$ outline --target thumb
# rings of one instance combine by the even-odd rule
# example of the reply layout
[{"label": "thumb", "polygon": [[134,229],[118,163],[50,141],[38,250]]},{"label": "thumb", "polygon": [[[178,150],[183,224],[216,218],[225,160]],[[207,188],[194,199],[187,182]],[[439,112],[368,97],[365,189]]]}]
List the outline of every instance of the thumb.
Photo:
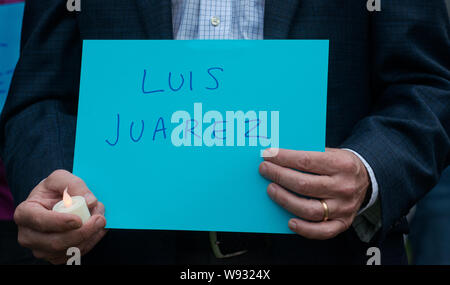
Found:
[{"label": "thumb", "polygon": [[84,181],[80,178],[65,170],[57,170],[50,174],[44,181],[44,187],[49,190],[58,192],[62,196],[64,191],[67,187],[69,195],[74,196],[81,196],[85,198],[88,208],[94,208],[97,204],[97,199],[93,193],[89,189],[86,185]]}]

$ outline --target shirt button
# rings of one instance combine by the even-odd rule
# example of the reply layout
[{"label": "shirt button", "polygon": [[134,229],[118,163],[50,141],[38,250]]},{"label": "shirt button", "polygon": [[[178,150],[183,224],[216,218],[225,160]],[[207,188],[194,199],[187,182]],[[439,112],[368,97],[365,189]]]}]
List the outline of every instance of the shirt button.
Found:
[{"label": "shirt button", "polygon": [[211,19],[211,24],[214,26],[218,26],[220,23],[220,19],[217,17],[213,16]]}]

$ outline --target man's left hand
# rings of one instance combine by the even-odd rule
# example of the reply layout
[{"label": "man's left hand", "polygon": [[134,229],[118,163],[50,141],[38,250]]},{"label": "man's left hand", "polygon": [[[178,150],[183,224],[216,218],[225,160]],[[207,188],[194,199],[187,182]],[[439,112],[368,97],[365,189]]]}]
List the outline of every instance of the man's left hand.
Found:
[{"label": "man's left hand", "polygon": [[[268,194],[274,201],[299,218],[291,218],[288,224],[290,229],[303,237],[322,240],[333,238],[350,227],[364,200],[370,184],[370,178],[362,161],[353,153],[347,150],[327,148],[325,152],[300,151],[281,149],[274,150],[268,149],[269,155],[265,155],[265,161],[260,164],[259,171],[261,175],[272,181],[267,188]],[[277,155],[271,156],[270,151],[275,151]],[[326,205],[328,209],[328,218],[325,214]]]}]

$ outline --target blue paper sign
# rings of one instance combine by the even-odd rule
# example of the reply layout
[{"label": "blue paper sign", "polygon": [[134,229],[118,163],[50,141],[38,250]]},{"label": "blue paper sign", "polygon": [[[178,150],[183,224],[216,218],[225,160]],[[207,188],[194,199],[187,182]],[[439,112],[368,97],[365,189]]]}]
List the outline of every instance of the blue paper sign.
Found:
[{"label": "blue paper sign", "polygon": [[269,147],[316,151],[325,151],[325,137],[328,51],[328,40],[221,41],[217,40],[194,41],[150,40],[86,40],[83,44],[82,66],[74,164],[74,174],[84,179],[88,186],[106,206],[107,228],[216,231],[274,233],[291,233],[287,225],[291,215],[270,199],[266,190],[269,182],[260,176],[258,169],[262,160],[261,151]]},{"label": "blue paper sign", "polygon": [[24,7],[24,3],[16,3],[12,4],[8,4],[0,5],[0,112],[1,112],[7,96],[11,79],[18,59],[19,59],[21,30]]}]

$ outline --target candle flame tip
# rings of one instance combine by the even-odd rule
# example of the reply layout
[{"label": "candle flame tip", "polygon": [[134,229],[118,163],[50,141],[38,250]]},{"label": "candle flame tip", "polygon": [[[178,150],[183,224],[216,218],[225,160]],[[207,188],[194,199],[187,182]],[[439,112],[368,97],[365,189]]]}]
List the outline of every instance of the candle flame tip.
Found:
[{"label": "candle flame tip", "polygon": [[63,202],[65,207],[67,208],[71,206],[72,206],[72,199],[70,195],[68,193],[68,187],[66,187],[63,193]]}]

